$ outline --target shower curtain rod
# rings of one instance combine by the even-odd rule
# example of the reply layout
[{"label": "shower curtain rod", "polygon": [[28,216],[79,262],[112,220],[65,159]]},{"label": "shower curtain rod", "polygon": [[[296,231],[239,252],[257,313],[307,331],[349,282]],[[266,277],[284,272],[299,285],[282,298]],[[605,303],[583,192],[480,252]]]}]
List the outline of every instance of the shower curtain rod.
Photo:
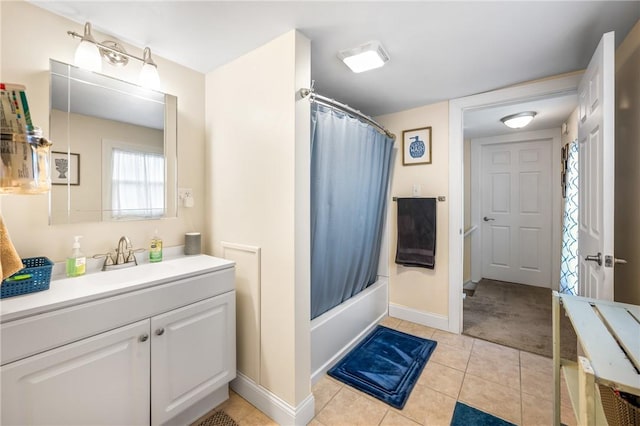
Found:
[{"label": "shower curtain rod", "polygon": [[394,140],[397,139],[395,135],[378,123],[370,117],[355,109],[347,105],[326,97],[320,95],[314,92],[313,89],[302,88],[300,91],[300,95],[304,98],[309,97],[310,101],[322,104],[329,107],[338,109],[342,111],[355,116],[367,122],[373,126],[378,130]]}]

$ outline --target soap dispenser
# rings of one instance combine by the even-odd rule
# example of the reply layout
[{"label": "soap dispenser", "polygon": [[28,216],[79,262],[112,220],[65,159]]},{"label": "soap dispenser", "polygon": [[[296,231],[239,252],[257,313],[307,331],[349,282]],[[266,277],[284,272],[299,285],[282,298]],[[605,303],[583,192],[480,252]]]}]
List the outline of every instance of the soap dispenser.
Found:
[{"label": "soap dispenser", "polygon": [[149,253],[149,261],[152,263],[160,262],[163,258],[163,249],[162,244],[163,246],[162,239],[158,236],[158,232],[156,228],[153,238],[152,237],[151,241]]},{"label": "soap dispenser", "polygon": [[66,265],[66,273],[68,277],[74,277],[82,275],[86,272],[86,259],[85,255],[81,252],[79,239],[83,236],[75,236],[74,238],[75,240],[72,246],[72,250],[71,255],[67,258]]}]

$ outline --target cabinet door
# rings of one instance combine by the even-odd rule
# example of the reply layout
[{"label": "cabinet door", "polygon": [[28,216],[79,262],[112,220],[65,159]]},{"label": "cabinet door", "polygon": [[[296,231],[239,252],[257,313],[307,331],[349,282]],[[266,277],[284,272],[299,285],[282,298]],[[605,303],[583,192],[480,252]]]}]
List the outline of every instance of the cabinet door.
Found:
[{"label": "cabinet door", "polygon": [[152,340],[151,391],[151,408],[152,424],[157,425],[162,424],[210,393],[221,387],[234,378],[236,373],[235,356],[235,290],[152,318],[151,323]]},{"label": "cabinet door", "polygon": [[0,370],[2,395],[1,417],[3,425],[149,425],[149,385],[150,359],[149,320],[144,320],[5,365]]}]

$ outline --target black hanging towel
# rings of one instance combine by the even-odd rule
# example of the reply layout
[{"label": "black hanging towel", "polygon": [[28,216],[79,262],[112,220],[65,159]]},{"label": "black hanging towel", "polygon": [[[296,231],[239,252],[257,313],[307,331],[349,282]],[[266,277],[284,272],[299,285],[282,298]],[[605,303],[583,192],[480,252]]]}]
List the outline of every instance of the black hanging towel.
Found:
[{"label": "black hanging towel", "polygon": [[435,265],[436,233],[436,198],[397,198],[398,209],[397,220],[397,248],[395,262],[402,265],[434,269]]}]

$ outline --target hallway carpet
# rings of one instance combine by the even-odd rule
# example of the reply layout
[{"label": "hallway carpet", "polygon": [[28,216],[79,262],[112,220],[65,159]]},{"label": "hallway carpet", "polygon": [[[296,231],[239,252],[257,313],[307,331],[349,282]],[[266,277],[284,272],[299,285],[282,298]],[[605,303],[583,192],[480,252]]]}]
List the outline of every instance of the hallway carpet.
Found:
[{"label": "hallway carpet", "polygon": [[[482,279],[478,284],[473,296],[467,296],[464,301],[463,334],[548,357],[552,357],[552,298],[550,289],[506,282]],[[561,317],[561,357],[576,360],[576,336],[568,318],[562,312]]]}]

